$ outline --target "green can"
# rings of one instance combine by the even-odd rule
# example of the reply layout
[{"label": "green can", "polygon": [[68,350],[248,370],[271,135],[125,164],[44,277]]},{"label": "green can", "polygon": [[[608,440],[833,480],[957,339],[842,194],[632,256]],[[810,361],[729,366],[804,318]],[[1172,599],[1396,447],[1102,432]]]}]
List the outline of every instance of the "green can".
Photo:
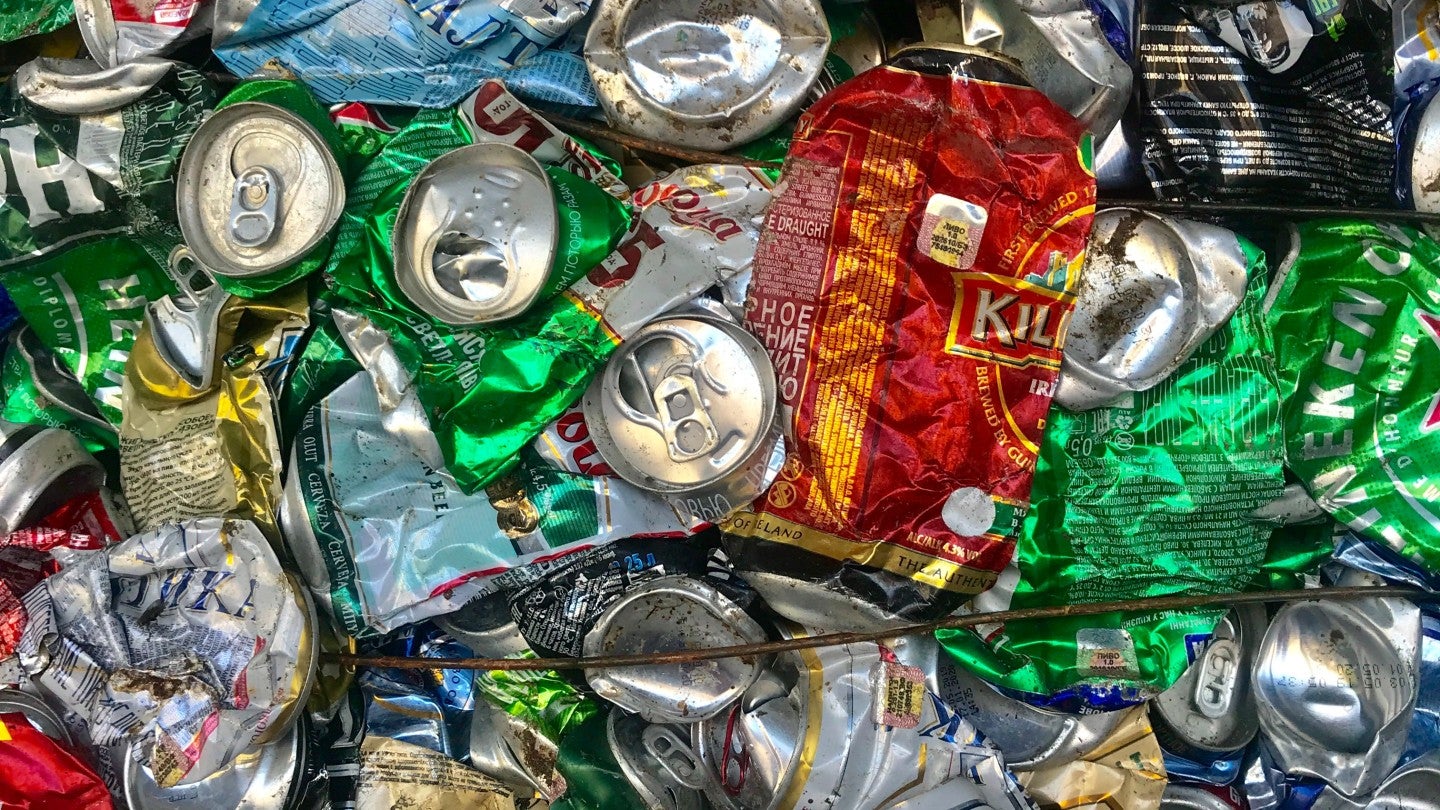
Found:
[{"label": "green can", "polygon": [[1266,303],[1266,318],[1273,334],[1283,396],[1289,467],[1323,509],[1354,531],[1428,567],[1440,567],[1440,387],[1440,244],[1419,230],[1395,225],[1347,220],[1328,220],[1301,224],[1293,229],[1291,251],[1278,270],[1272,293]]},{"label": "green can", "polygon": [[266,295],[318,269],[329,255],[330,237],[345,205],[345,179],[340,166],[345,158],[343,140],[325,108],[297,80],[259,79],[240,85],[219,103],[214,114],[197,130],[181,158],[176,187],[176,210],[187,246],[225,291],[248,299]]}]

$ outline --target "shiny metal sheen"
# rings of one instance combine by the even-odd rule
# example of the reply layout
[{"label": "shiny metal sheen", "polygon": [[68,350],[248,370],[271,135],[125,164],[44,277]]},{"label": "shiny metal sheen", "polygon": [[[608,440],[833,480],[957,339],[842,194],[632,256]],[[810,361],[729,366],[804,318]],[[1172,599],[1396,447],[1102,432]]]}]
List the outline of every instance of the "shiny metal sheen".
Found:
[{"label": "shiny metal sheen", "polygon": [[[688,313],[652,321],[619,347],[583,397],[583,411],[599,454],[622,478],[644,488],[667,494],[695,492],[766,461],[773,446],[777,393],[775,373],[764,347],[742,327],[718,318]],[[740,498],[729,506],[737,508],[750,501]]]},{"label": "shiny metal sheen", "polygon": [[1258,720],[1250,675],[1255,659],[1255,653],[1265,632],[1266,612],[1262,605],[1247,605],[1234,608],[1217,624],[1212,639],[1180,678],[1152,701],[1150,716],[1162,743],[1179,743],[1177,753],[1185,755],[1195,748],[1203,754],[1217,754],[1239,750],[1249,743],[1258,731]]},{"label": "shiny metal sheen", "polygon": [[75,435],[64,429],[18,424],[0,420],[0,480],[0,535],[32,525],[77,495],[93,491],[103,485],[106,475],[104,468],[82,447]]},{"label": "shiny metal sheen", "polygon": [[[647,582],[628,592],[607,608],[584,638],[583,656],[656,653],[757,643],[768,638],[757,623],[713,586],[685,576],[664,576]],[[760,671],[760,660],[730,658],[689,663],[613,669],[585,669],[586,679],[597,694],[652,723],[692,723],[718,715],[755,681]]]},{"label": "shiny metal sheen", "polygon": [[123,789],[130,810],[170,810],[174,808],[203,808],[207,810],[285,810],[301,769],[305,730],[304,723],[295,723],[287,734],[275,742],[250,749],[239,755],[227,766],[211,776],[193,784],[162,788],[157,785],[148,770],[126,751],[124,756]]},{"label": "shiny metal sheen", "polygon": [[1374,793],[1352,800],[1344,797],[1328,787],[1319,794],[1309,810],[1440,810],[1440,751],[1431,751],[1397,769]]},{"label": "shiny metal sheen", "polygon": [[622,772],[649,809],[656,810],[702,810],[705,806],[702,792],[709,780],[703,763],[690,747],[688,729],[660,724],[650,724],[638,716],[612,710],[607,720],[607,741]]},{"label": "shiny metal sheen", "polygon": [[1393,769],[1404,748],[1417,693],[1420,611],[1407,600],[1378,598],[1339,602],[1302,602],[1286,605],[1275,615],[1258,652],[1253,677],[1261,728],[1279,767],[1290,774],[1319,777],[1348,797],[1373,791]]},{"label": "shiny metal sheen", "polygon": [[179,245],[171,252],[168,262],[170,276],[179,291],[146,304],[145,315],[157,353],[187,384],[201,391],[208,390],[214,382],[217,361],[219,321],[222,310],[232,296],[213,282],[195,260],[190,250],[185,245]]},{"label": "shiny metal sheen", "polygon": [[0,688],[0,713],[18,712],[24,715],[27,721],[35,728],[47,736],[70,747],[75,747],[75,742],[65,725],[61,715],[41,698],[33,694],[14,688]]},{"label": "shiny metal sheen", "polygon": [[14,75],[14,85],[25,99],[49,111],[65,115],[93,115],[109,112],[131,104],[144,95],[176,66],[173,62],[148,56],[107,70],[87,59],[64,59],[41,57],[20,66]]},{"label": "shiny metal sheen", "polygon": [[737,147],[766,133],[798,111],[819,74],[830,42],[830,32],[819,3],[814,0],[607,0],[598,4],[586,38],[585,57],[607,118],[618,128],[631,133],[697,149],[724,150]]},{"label": "shiny metal sheen", "polygon": [[1164,790],[1159,810],[1236,810],[1235,806],[1217,795],[1200,787],[1171,783]]},{"label": "shiny metal sheen", "polygon": [[1127,393],[1145,391],[1165,380],[1212,334],[1225,325],[1239,305],[1247,286],[1247,260],[1233,232],[1216,226],[1123,208],[1110,208],[1096,214],[1066,338],[1065,353],[1056,401],[1070,410],[1084,410],[1112,403]]},{"label": "shiny metal sheen", "polygon": [[221,276],[252,279],[292,265],[320,243],[335,225],[345,204],[345,185],[337,161],[324,140],[308,122],[284,108],[261,102],[239,102],[217,111],[197,129],[181,157],[176,189],[179,224],[186,242],[200,264]]},{"label": "shiny metal sheen", "polygon": [[520,149],[501,143],[480,143],[451,151],[428,164],[409,186],[396,218],[393,241],[396,280],[403,294],[420,310],[445,323],[462,327],[519,316],[538,297],[549,275],[556,248],[558,216],[547,175],[535,159]]},{"label": "shiny metal sheen", "polygon": [[722,810],[766,810],[777,805],[796,776],[802,744],[809,732],[811,691],[808,671],[797,653],[778,655],[726,714],[691,726],[692,749],[712,770],[712,788],[706,793],[712,804]]},{"label": "shiny metal sheen", "polygon": [[432,620],[437,626],[468,647],[479,657],[504,658],[522,654],[531,649],[512,617],[506,594],[502,591],[487,594],[473,599],[454,612],[437,616]]}]

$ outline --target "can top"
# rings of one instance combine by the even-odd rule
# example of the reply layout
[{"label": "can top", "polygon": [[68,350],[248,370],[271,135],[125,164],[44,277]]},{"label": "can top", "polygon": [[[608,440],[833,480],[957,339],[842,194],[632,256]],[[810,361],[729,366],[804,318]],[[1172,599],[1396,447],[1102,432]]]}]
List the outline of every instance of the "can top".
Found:
[{"label": "can top", "polygon": [[14,688],[0,689],[0,713],[20,712],[32,726],[50,738],[73,748],[74,742],[60,715],[40,697]]},{"label": "can top", "polygon": [[418,308],[446,324],[465,326],[506,319],[522,314],[539,295],[549,275],[556,247],[558,216],[548,176],[535,158],[515,147],[498,143],[478,143],[448,152],[428,164],[409,186],[396,218],[393,241],[396,281],[403,294]]},{"label": "can top", "polygon": [[1422,113],[1410,147],[1409,160],[1409,173],[1413,205],[1416,210],[1428,212],[1440,212],[1440,149],[1435,148],[1440,142],[1440,104],[1431,98]]},{"label": "can top", "polygon": [[1185,747],[1193,747],[1209,753],[1234,751],[1243,748],[1258,731],[1258,721],[1250,676],[1255,654],[1265,630],[1265,609],[1258,604],[1236,607],[1217,624],[1212,639],[1180,678],[1154,699],[1152,719],[1163,742],[1173,735]]},{"label": "can top", "polygon": [[640,717],[612,711],[607,720],[607,740],[619,767],[648,808],[659,810],[701,810],[704,806],[702,791],[708,781],[704,764],[690,746],[687,733],[674,726],[648,723]]},{"label": "can top", "polygon": [[161,788],[147,769],[137,761],[127,746],[123,754],[123,788],[128,807],[132,810],[167,810],[180,806],[191,807],[234,808],[238,810],[283,810],[301,764],[302,732],[298,722],[280,739],[273,743],[253,747],[238,755],[229,765],[207,778],[192,784]]},{"label": "can top", "polygon": [[[764,641],[767,635],[752,618],[712,586],[688,577],[675,575],[656,578],[624,594],[603,613],[583,640],[584,656],[655,653],[739,645]],[[716,715],[748,688],[760,672],[757,659],[729,659],[618,669],[585,669],[586,680],[599,695],[651,722],[693,723]]]},{"label": "can top", "polygon": [[767,132],[796,112],[821,71],[831,34],[816,0],[616,0],[600,4],[586,36],[585,58],[607,116],[615,126],[632,133],[695,148],[723,150],[739,146]]},{"label": "can top", "polygon": [[686,314],[652,321],[620,346],[584,395],[582,409],[601,457],[624,479],[644,488],[667,493],[691,492],[737,471],[766,438],[775,417],[777,389],[774,369],[762,345],[742,327],[714,318]]},{"label": "can top", "polygon": [[238,279],[260,276],[294,264],[325,238],[338,220],[344,206],[345,190],[340,168],[324,139],[305,119],[281,107],[262,102],[239,102],[218,110],[197,129],[182,154],[177,184],[177,210],[182,234],[199,263],[217,274]]}]

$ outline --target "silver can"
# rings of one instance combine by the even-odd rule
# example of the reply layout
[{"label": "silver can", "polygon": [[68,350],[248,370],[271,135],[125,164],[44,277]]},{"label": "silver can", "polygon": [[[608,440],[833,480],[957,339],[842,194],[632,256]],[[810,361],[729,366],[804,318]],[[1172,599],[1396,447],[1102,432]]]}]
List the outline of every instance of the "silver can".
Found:
[{"label": "silver can", "polygon": [[582,410],[599,454],[621,478],[641,487],[667,496],[690,515],[714,523],[749,504],[763,492],[782,462],[775,371],[763,346],[741,326],[708,312],[690,311],[654,320],[621,344],[583,396]]},{"label": "silver can", "polygon": [[37,730],[54,740],[72,748],[75,748],[75,741],[67,728],[61,715],[40,697],[16,688],[2,688],[0,692],[0,713],[12,713],[17,712],[25,716],[26,720]]},{"label": "silver can", "polygon": [[113,111],[137,101],[176,67],[175,63],[157,58],[143,58],[130,63],[106,69],[89,60],[40,57],[20,66],[15,72],[14,83],[21,96],[46,110],[65,115],[92,115]]},{"label": "silver can", "polygon": [[199,264],[215,274],[240,279],[260,277],[293,265],[325,239],[338,220],[345,204],[345,185],[337,160],[320,133],[304,118],[280,106],[261,102],[237,102],[217,111],[197,129],[181,156],[176,189],[179,225],[186,242]]},{"label": "silver can", "polygon": [[1414,208],[1426,212],[1440,212],[1440,148],[1440,105],[1433,96],[1425,106],[1410,144],[1409,155],[1410,190]]},{"label": "silver can", "polygon": [[649,723],[637,716],[611,711],[607,720],[607,742],[622,772],[649,809],[656,810],[701,810],[706,806],[703,792],[710,782],[705,767],[689,745],[688,730],[673,726]]},{"label": "silver can", "polygon": [[[762,627],[712,585],[684,576],[663,576],[628,591],[604,611],[582,642],[585,657],[666,652],[759,643],[768,639]],[[718,715],[754,682],[761,670],[761,661],[753,657],[719,659],[689,663],[613,669],[585,669],[585,677],[596,693],[623,709],[654,723],[693,723]]]},{"label": "silver can", "polygon": [[480,143],[454,150],[430,162],[408,188],[396,219],[393,241],[396,280],[403,294],[419,309],[447,325],[466,326],[506,319],[522,314],[540,294],[550,274],[557,243],[558,215],[548,177],[536,159],[516,147],[498,143]]},{"label": "silver can", "polygon": [[1342,796],[1329,786],[1319,794],[1309,810],[1440,810],[1440,751],[1431,751],[1397,769],[1371,794],[1353,799]]},{"label": "silver can", "polygon": [[1227,323],[1243,298],[1248,281],[1246,255],[1233,232],[1216,226],[1123,208],[1109,208],[1096,214],[1066,338],[1065,354],[1055,400],[1070,410],[1085,410],[1108,404],[1129,393],[1145,391],[1165,380],[1211,335]]},{"label": "silver can", "polygon": [[1246,746],[1258,731],[1259,723],[1250,678],[1256,651],[1265,632],[1266,614],[1264,606],[1246,605],[1234,609],[1217,624],[1212,638],[1197,658],[1175,684],[1153,699],[1150,715],[1157,737],[1168,750],[1184,755],[1196,754],[1200,758],[1236,751]]},{"label": "silver can", "polygon": [[1165,787],[1159,810],[1239,810],[1243,805],[1236,801],[1226,799],[1222,793],[1228,789],[1209,789],[1197,786],[1172,783]]},{"label": "silver can", "polygon": [[855,30],[847,36],[832,41],[820,75],[808,94],[807,100],[812,104],[836,86],[854,76],[881,65],[888,58],[889,50],[878,21],[870,8],[864,8],[855,20]]},{"label": "silver can", "polygon": [[285,735],[275,742],[254,747],[235,757],[231,763],[211,776],[196,783],[165,788],[158,786],[148,770],[127,750],[123,757],[123,790],[129,810],[172,810],[176,808],[222,808],[238,810],[287,810],[293,803],[291,797],[299,792],[298,778],[304,769],[308,721],[303,716]]},{"label": "silver can", "polygon": [[819,3],[814,0],[603,0],[592,19],[585,43],[585,59],[607,117],[615,127],[630,133],[698,149],[727,150],[756,139],[799,111],[821,71],[831,36]]},{"label": "silver can", "polygon": [[1395,766],[1404,749],[1417,694],[1417,669],[1421,627],[1419,608],[1404,599],[1372,598],[1340,602],[1299,602],[1285,606],[1273,618],[1260,647],[1252,677],[1262,731],[1279,767],[1289,774],[1321,778],[1347,797],[1374,791]]},{"label": "silver can", "polygon": [[0,535],[32,525],[74,497],[97,490],[105,481],[105,470],[81,445],[76,437],[68,430],[0,421]]},{"label": "silver can", "polygon": [[508,600],[504,592],[492,592],[471,600],[454,612],[437,616],[433,620],[436,625],[469,648],[479,657],[504,658],[524,654],[530,648],[512,617]]}]

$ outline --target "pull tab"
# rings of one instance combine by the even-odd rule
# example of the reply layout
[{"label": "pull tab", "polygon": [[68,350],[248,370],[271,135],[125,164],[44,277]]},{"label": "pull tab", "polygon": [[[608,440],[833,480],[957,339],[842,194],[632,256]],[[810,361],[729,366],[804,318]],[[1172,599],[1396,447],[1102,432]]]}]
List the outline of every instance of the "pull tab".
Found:
[{"label": "pull tab", "polygon": [[217,347],[220,313],[231,296],[211,280],[206,271],[194,258],[186,246],[176,246],[169,257],[166,268],[179,290],[146,305],[145,314],[158,356],[186,383],[199,390],[208,390],[215,381]]},{"label": "pull tab", "polygon": [[1202,657],[1200,673],[1196,683],[1193,701],[1202,715],[1212,719],[1217,719],[1229,713],[1239,672],[1240,649],[1231,639],[1216,639],[1208,646]]},{"label": "pull tab", "polygon": [[278,178],[272,170],[263,166],[253,166],[243,171],[235,180],[230,211],[230,238],[236,244],[245,247],[258,247],[271,239],[278,223],[278,206],[280,195]]},{"label": "pull tab", "polygon": [[[688,462],[713,452],[721,440],[712,418],[705,408],[696,379],[700,348],[678,333],[661,333],[628,355],[626,374],[629,384],[620,386],[636,396],[627,398],[624,392],[617,392],[621,409],[631,421],[646,425],[663,436],[667,453],[671,460],[678,463]],[[627,400],[644,400],[654,415],[642,413]],[[662,346],[669,351],[656,352]]]},{"label": "pull tab", "polygon": [[658,725],[649,725],[642,733],[642,742],[645,748],[660,764],[663,769],[677,784],[696,790],[703,790],[707,785],[704,766],[693,750],[667,727]]}]

